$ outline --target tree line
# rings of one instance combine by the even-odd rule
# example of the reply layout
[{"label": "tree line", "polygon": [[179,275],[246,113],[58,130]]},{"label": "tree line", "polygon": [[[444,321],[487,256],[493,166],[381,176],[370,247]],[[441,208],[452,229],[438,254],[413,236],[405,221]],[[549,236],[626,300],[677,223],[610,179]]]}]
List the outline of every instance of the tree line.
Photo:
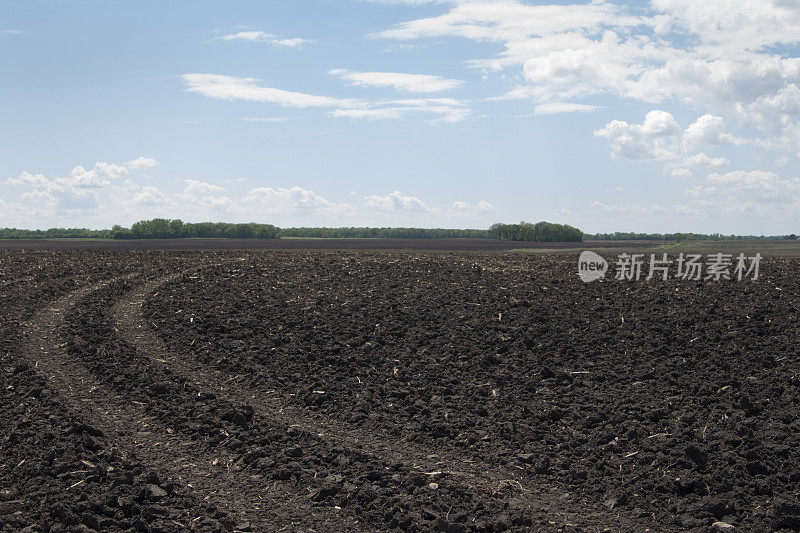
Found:
[{"label": "tree line", "polygon": [[539,242],[581,242],[584,236],[581,230],[568,225],[557,224],[545,222],[541,222],[533,224],[522,221],[518,224],[504,224],[498,223],[491,226],[490,230],[496,238],[504,240]]},{"label": "tree line", "polygon": [[689,241],[756,240],[794,240],[798,238],[796,234],[767,236],[690,233],[647,233],[623,232],[586,234],[571,226],[546,222],[509,224],[497,223],[486,229],[401,228],[393,227],[303,227],[281,228],[269,224],[247,223],[214,223],[210,222],[190,223],[177,219],[155,218],[134,223],[130,228],[115,224],[111,229],[57,228],[38,230],[11,228],[0,228],[0,239],[157,239],[180,238],[250,238],[259,239],[292,238],[377,238],[425,239],[448,238],[497,239],[515,241],[544,242],[579,242],[586,240],[627,241],[631,240],[672,241],[676,242]]},{"label": "tree line", "polygon": [[279,228],[269,224],[247,223],[243,224],[206,222],[190,223],[177,219],[156,218],[137,222],[128,227],[114,225],[111,229],[93,230],[82,228],[54,228],[46,230],[31,230],[11,228],[0,229],[0,239],[44,239],[67,238],[138,239],[202,238],[274,239],[279,238],[389,238],[412,239],[462,238],[549,242],[582,240],[582,231],[569,226],[542,222],[535,224],[524,222],[517,224],[493,224],[490,229],[405,228],[389,227],[342,227],[338,228],[310,227]]},{"label": "tree line", "polygon": [[796,234],[786,235],[766,236],[744,235],[727,235],[719,233],[706,234],[700,233],[684,233],[680,232],[672,233],[645,233],[623,232],[608,233],[584,234],[584,239],[589,240],[597,240],[620,241],[634,240],[671,241],[679,242],[686,241],[713,241],[736,240],[753,240],[757,239],[774,240],[797,240]]},{"label": "tree line", "polygon": [[44,230],[35,230],[11,228],[0,228],[0,239],[61,239],[65,238],[82,239],[102,238],[105,239],[111,238],[112,231],[107,229],[99,230],[92,230],[84,228],[52,228]]},{"label": "tree line", "polygon": [[181,238],[240,238],[271,239],[278,238],[279,228],[269,224],[245,223],[214,223],[210,222],[192,223],[186,223],[179,219],[170,219],[157,218],[150,220],[143,220],[135,223],[129,228],[118,225],[113,226],[111,232],[111,239],[158,239]]}]

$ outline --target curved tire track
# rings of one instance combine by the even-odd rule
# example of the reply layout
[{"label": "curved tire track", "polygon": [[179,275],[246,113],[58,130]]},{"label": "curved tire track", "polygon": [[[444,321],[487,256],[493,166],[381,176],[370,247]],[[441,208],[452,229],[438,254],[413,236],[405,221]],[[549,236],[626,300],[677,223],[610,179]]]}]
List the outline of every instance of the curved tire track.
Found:
[{"label": "curved tire track", "polygon": [[364,529],[358,524],[348,521],[331,509],[314,509],[313,513],[296,502],[302,498],[273,483],[251,478],[248,473],[230,468],[235,458],[223,448],[213,449],[178,432],[153,419],[144,406],[131,402],[122,395],[108,390],[78,361],[66,352],[65,343],[57,333],[66,313],[84,298],[118,281],[134,278],[137,273],[106,280],[74,291],[49,304],[24,325],[24,341],[20,355],[45,378],[51,389],[88,422],[100,429],[128,455],[135,454],[139,460],[172,479],[191,488],[197,499],[212,502],[232,516],[248,520],[255,530],[296,530],[300,522],[304,529],[314,528],[323,531]]}]

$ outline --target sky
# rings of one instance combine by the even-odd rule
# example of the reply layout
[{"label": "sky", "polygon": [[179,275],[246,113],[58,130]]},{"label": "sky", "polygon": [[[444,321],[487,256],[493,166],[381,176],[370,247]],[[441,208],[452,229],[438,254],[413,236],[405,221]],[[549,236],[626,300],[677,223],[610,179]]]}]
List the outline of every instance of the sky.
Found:
[{"label": "sky", "polygon": [[103,228],[158,216],[189,221],[261,222],[283,226],[392,226],[485,228],[495,222],[546,221],[570,224],[588,232],[693,232],[760,235],[800,234],[800,0],[654,0],[650,2],[481,0],[97,1],[0,0],[0,226],[27,228],[68,227]]}]

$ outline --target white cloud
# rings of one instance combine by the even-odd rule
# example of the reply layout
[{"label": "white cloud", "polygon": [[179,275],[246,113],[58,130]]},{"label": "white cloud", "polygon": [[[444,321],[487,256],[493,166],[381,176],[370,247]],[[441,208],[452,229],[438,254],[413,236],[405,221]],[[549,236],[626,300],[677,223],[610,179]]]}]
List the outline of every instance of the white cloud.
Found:
[{"label": "white cloud", "polygon": [[136,170],[144,168],[151,168],[157,166],[158,162],[152,158],[148,158],[141,156],[126,163],[127,167],[132,170]]},{"label": "white cloud", "polygon": [[742,145],[745,141],[726,132],[724,122],[720,117],[709,115],[702,115],[684,131],[669,112],[654,110],[647,114],[642,124],[630,124],[624,121],[615,120],[610,122],[602,129],[595,131],[595,136],[609,140],[613,156],[636,160],[650,160],[665,161],[664,173],[674,178],[687,178],[693,175],[691,168],[720,168],[730,164],[729,159],[723,156],[713,157],[695,150],[702,146],[716,147],[728,145]]},{"label": "white cloud", "polygon": [[685,191],[690,203],[678,207],[682,213],[697,213],[748,214],[753,216],[786,218],[793,215],[800,206],[800,179],[784,179],[774,172],[761,170],[747,171],[738,170],[723,174],[713,173],[708,176],[705,183],[694,186]]},{"label": "white cloud", "polygon": [[349,204],[332,202],[316,193],[296,186],[291,188],[279,188],[263,187],[250,190],[244,197],[243,202],[268,213],[307,212],[314,211],[323,215],[337,217],[352,210]]},{"label": "white cloud", "polygon": [[130,204],[134,206],[150,206],[171,205],[172,203],[167,195],[155,187],[151,186],[141,186],[134,184],[128,184],[130,189]]},{"label": "white cloud", "polygon": [[747,141],[738,138],[730,134],[725,131],[725,120],[721,117],[707,114],[700,117],[693,123],[689,126],[683,136],[683,140],[684,144],[691,147],[705,145],[715,146],[722,145],[741,145]]},{"label": "white cloud", "polygon": [[403,117],[404,109],[397,107],[391,108],[368,109],[337,109],[331,112],[330,115],[338,118],[348,118],[356,120],[372,120],[395,119],[399,119]]},{"label": "white cloud", "polygon": [[426,93],[440,92],[454,89],[464,84],[463,80],[450,79],[439,76],[390,72],[356,72],[343,69],[334,69],[329,73],[348,81],[357,86],[390,87],[398,91]]},{"label": "white cloud", "polygon": [[[170,191],[127,178],[127,168],[119,164],[98,162],[88,170],[77,165],[68,177],[50,179],[43,175],[25,171],[5,182],[23,189],[17,199],[0,198],[0,225],[21,226],[20,221],[36,217],[36,225],[103,227],[156,217],[179,218],[189,221],[260,222],[281,226],[390,225],[411,225],[423,227],[486,227],[496,216],[495,207],[483,199],[472,203],[457,200],[446,207],[431,207],[418,198],[396,191],[384,196],[378,195],[367,196],[359,207],[330,199],[319,193],[299,186],[287,187],[258,187],[236,192],[214,182],[197,179],[183,179],[179,188]],[[242,180],[228,180],[237,183]]]},{"label": "white cloud", "polygon": [[255,42],[263,42],[271,44],[278,47],[299,48],[307,44],[315,43],[317,41],[301,38],[282,38],[269,33],[258,31],[241,31],[236,33],[221,36],[219,39],[227,41],[241,40]]},{"label": "white cloud", "polygon": [[529,5],[516,1],[483,1],[458,2],[450,11],[442,15],[399,24],[392,29],[381,32],[375,35],[383,38],[403,40],[457,36],[469,39],[502,42],[528,38],[533,35],[554,34],[576,29],[596,30],[605,25],[634,26],[641,24],[643,19],[633,16],[625,15],[618,6],[603,2],[579,5]]},{"label": "white cloud", "polygon": [[282,122],[286,121],[286,118],[282,117],[244,117],[242,120],[245,122],[262,122],[273,123]]},{"label": "white cloud", "polygon": [[711,157],[704,153],[700,152],[689,156],[685,156],[673,162],[667,163],[664,169],[664,173],[674,178],[685,178],[692,177],[694,174],[690,167],[695,168],[703,168],[707,169],[724,167],[729,165],[730,161],[725,157]]},{"label": "white cloud", "polygon": [[383,211],[396,212],[428,212],[429,210],[425,203],[416,197],[405,195],[399,191],[395,191],[385,196],[373,195],[365,198],[367,206]]},{"label": "white cloud", "polygon": [[5,29],[7,30],[0,30],[0,33],[16,35],[20,35],[24,33],[24,32],[17,30]]},{"label": "white cloud", "polygon": [[256,83],[260,80],[252,78],[239,78],[225,75],[192,73],[181,75],[188,87],[187,91],[198,93],[206,97],[227,100],[238,100],[276,104],[286,107],[306,108],[311,107],[320,107],[327,108],[336,107],[353,108],[359,106],[359,101],[350,99],[343,99],[302,93],[261,86]]},{"label": "white cloud", "polygon": [[684,167],[667,167],[664,172],[673,178],[688,178],[693,176],[694,174],[692,170]]},{"label": "white cloud", "polygon": [[206,195],[225,192],[225,188],[214,184],[192,179],[183,179],[184,183],[186,183],[185,193],[196,196]]},{"label": "white cloud", "polygon": [[123,166],[110,163],[97,162],[92,170],[88,170],[79,165],[73,168],[70,178],[57,178],[53,183],[57,185],[82,187],[87,188],[98,188],[108,185],[110,180],[116,179],[129,173],[128,169]]},{"label": "white cloud", "polygon": [[238,78],[224,75],[206,74],[184,74],[182,77],[187,84],[187,91],[198,93],[206,97],[227,100],[240,100],[276,104],[284,107],[305,108],[315,107],[332,109],[331,116],[338,117],[376,119],[399,119],[415,113],[434,115],[430,122],[443,122],[454,123],[466,119],[472,114],[466,102],[451,98],[425,98],[386,100],[369,100],[320,96],[260,86],[255,78]]},{"label": "white cloud", "polygon": [[17,178],[10,178],[5,182],[11,185],[31,185],[35,187],[45,187],[51,182],[41,174],[32,174],[24,170]]},{"label": "white cloud", "polygon": [[623,206],[606,204],[598,201],[594,201],[589,206],[599,209],[604,212],[622,215],[655,215],[668,213],[669,210],[659,205],[654,204],[649,206],[635,204]]},{"label": "white cloud", "polygon": [[717,168],[729,165],[730,161],[724,157],[710,157],[704,153],[701,152],[685,159],[684,164],[689,166],[711,168]]},{"label": "white cloud", "polygon": [[415,6],[428,4],[443,3],[451,3],[457,0],[361,0],[368,3],[375,3],[395,5],[400,5]]},{"label": "white cloud", "polygon": [[[647,6],[619,4],[601,0],[563,5],[535,5],[517,0],[464,0],[451,3],[441,14],[407,21],[372,36],[402,42],[451,37],[500,44],[503,49],[493,57],[472,59],[467,62],[486,76],[513,77],[510,67],[519,68],[518,83],[496,99],[532,99],[537,107],[597,94],[665,105],[682,104],[700,112],[701,118],[687,133],[685,152],[706,145],[744,145],[778,152],[800,158],[800,60],[791,48],[800,45],[800,6],[796,0],[708,0],[654,0]],[[760,137],[749,140],[718,128],[726,124],[741,125],[740,121],[760,128]],[[666,154],[628,146],[639,159],[661,158]]]},{"label": "white cloud", "polygon": [[781,88],[787,79],[798,76],[800,66],[795,58],[785,58],[764,48],[768,45],[798,43],[797,10],[776,2],[752,0],[732,3],[727,0],[701,2],[665,0],[653,3],[648,11],[602,1],[564,5],[531,5],[512,0],[495,2],[477,1],[460,1],[442,15],[409,21],[376,35],[401,41],[451,36],[503,43],[505,50],[496,58],[470,61],[474,66],[491,70],[510,65],[522,65],[526,84],[512,91],[509,95],[533,97],[541,101],[604,93],[656,102],[669,98],[678,98],[697,103],[751,99]]},{"label": "white cloud", "polygon": [[457,201],[453,203],[451,208],[455,211],[464,211],[468,212],[475,211],[491,212],[495,211],[494,206],[488,202],[482,200],[477,203],[478,204],[472,205],[466,202],[461,201]]},{"label": "white cloud", "polygon": [[474,204],[462,201],[457,201],[452,204],[450,208],[446,211],[445,215],[452,218],[484,219],[487,217],[496,215],[496,209],[492,204],[484,200],[481,200]]},{"label": "white cloud", "polygon": [[534,111],[534,115],[549,115],[565,113],[579,112],[583,113],[592,112],[600,108],[598,106],[575,103],[561,102],[552,102],[535,106]]},{"label": "white cloud", "polygon": [[764,129],[780,128],[784,120],[800,114],[800,88],[793,83],[785,86],[775,93],[762,96],[750,104],[746,106],[740,104],[737,109],[740,117],[748,123]]},{"label": "white cloud", "polygon": [[690,0],[652,0],[653,7],[667,14],[675,24],[700,37],[705,47],[716,48],[718,52],[745,50],[760,50],[774,45],[796,43],[800,34],[800,7],[795,0],[738,0],[734,2],[723,0],[705,0],[701,2]]},{"label": "white cloud", "polygon": [[22,199],[49,207],[66,211],[70,211],[95,208],[98,204],[98,195],[101,191],[106,190],[119,178],[128,174],[128,169],[123,166],[111,163],[97,162],[94,167],[88,170],[79,165],[74,167],[68,177],[49,179],[43,175],[24,172],[17,177],[8,179],[7,184],[28,187],[28,191],[22,194]]},{"label": "white cloud", "polygon": [[671,114],[665,111],[653,110],[647,114],[642,124],[630,124],[624,121],[615,120],[609,123],[602,129],[594,132],[597,137],[608,139],[611,143],[612,153],[615,157],[644,160],[663,160],[675,158],[676,154],[670,148],[666,138],[680,131],[680,127]]}]

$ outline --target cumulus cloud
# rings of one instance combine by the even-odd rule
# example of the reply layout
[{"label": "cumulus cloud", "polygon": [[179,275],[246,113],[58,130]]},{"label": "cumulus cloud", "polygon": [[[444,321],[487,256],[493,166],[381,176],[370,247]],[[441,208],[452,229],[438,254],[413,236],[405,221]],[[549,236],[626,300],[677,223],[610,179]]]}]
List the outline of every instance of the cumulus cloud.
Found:
[{"label": "cumulus cloud", "polygon": [[316,211],[327,216],[338,216],[352,210],[352,206],[346,203],[335,203],[312,191],[297,187],[289,188],[279,188],[263,187],[250,190],[244,197],[244,202],[268,213],[303,212]]},{"label": "cumulus cloud", "polygon": [[17,177],[6,180],[6,184],[26,187],[30,189],[21,195],[23,199],[66,211],[70,211],[95,208],[98,204],[98,192],[109,188],[113,182],[130,173],[126,167],[112,163],[98,162],[90,170],[79,165],[74,167],[69,176],[50,179],[41,174],[33,174],[25,171]]},{"label": "cumulus cloud", "polygon": [[598,209],[606,213],[609,213],[625,215],[655,215],[667,213],[669,210],[662,206],[655,204],[647,206],[646,205],[634,204],[622,206],[619,205],[607,204],[597,201],[590,203],[591,207]]},{"label": "cumulus cloud", "polygon": [[720,145],[741,145],[747,141],[738,138],[725,131],[725,122],[722,117],[707,114],[700,117],[688,127],[683,135],[683,141],[686,145],[691,146],[709,145],[713,146]]},{"label": "cumulus cloud", "polygon": [[[441,14],[405,21],[372,36],[404,43],[450,37],[501,44],[502,50],[493,57],[470,59],[468,64],[480,70],[484,76],[518,74],[519,83],[493,99],[532,99],[539,115],[550,109],[562,109],[555,104],[592,95],[608,95],[661,105],[682,104],[700,112],[698,123],[689,128],[685,140],[688,145],[744,145],[778,151],[787,156],[800,157],[800,88],[800,59],[790,50],[800,44],[800,6],[793,0],[710,0],[702,3],[692,0],[653,0],[647,7],[602,1],[570,4],[535,4],[514,0],[497,1],[467,0],[452,2]],[[644,160],[665,156],[652,146],[626,145],[626,136],[619,145],[620,155],[628,148],[633,155]],[[761,129],[761,138],[746,140],[722,129],[726,124],[749,124]]]},{"label": "cumulus cloud", "polygon": [[34,175],[28,172],[24,172],[16,178],[7,179],[7,183],[13,185],[31,185],[36,188],[46,191],[52,191],[66,189],[95,189],[108,186],[114,180],[128,174],[128,170],[123,166],[111,163],[97,162],[94,167],[88,170],[79,165],[73,168],[69,177],[62,177],[51,180],[40,174]]},{"label": "cumulus cloud", "polygon": [[271,44],[277,47],[300,48],[307,44],[315,43],[317,41],[303,38],[282,38],[272,34],[260,31],[242,31],[235,33],[221,36],[219,39],[227,41],[241,41],[262,42]]},{"label": "cumulus cloud", "polygon": [[757,170],[749,171],[738,170],[725,173],[713,173],[708,176],[704,183],[693,186],[685,191],[689,202],[678,207],[682,213],[715,212],[725,214],[748,214],[758,216],[775,216],[784,217],[795,212],[800,206],[800,179],[796,178],[790,179],[782,178],[776,172]]},{"label": "cumulus cloud", "polygon": [[255,220],[276,223],[274,217],[279,216],[284,223],[296,215],[298,221],[306,217],[312,221],[325,217],[329,219],[348,213],[353,208],[347,204],[332,202],[315,192],[298,187],[286,188],[255,188],[238,195],[231,194],[221,185],[197,179],[183,179],[183,189],[169,193],[154,186],[141,184],[124,177],[129,174],[126,166],[110,163],[98,162],[88,170],[77,165],[68,176],[50,179],[41,174],[26,172],[6,180],[7,184],[24,188],[19,201],[11,203],[7,211],[34,213],[42,219],[57,220],[67,216],[70,224],[77,220],[103,220],[92,225],[101,226],[124,222],[126,218],[146,218],[158,216],[231,221]]},{"label": "cumulus cloud", "polygon": [[664,173],[674,178],[686,178],[694,176],[693,168],[699,168],[706,169],[719,168],[730,165],[730,161],[725,157],[711,157],[704,153],[700,152],[666,164],[664,169]]},{"label": "cumulus cloud", "polygon": [[665,169],[665,174],[666,174],[673,178],[688,178],[694,175],[693,171],[689,168],[677,166],[666,166]]},{"label": "cumulus cloud", "polygon": [[488,202],[481,200],[476,204],[472,205],[466,202],[461,201],[457,201],[453,203],[451,208],[455,211],[472,212],[476,211],[481,212],[494,212],[495,210],[494,206]]},{"label": "cumulus cloud", "polygon": [[132,170],[136,170],[146,168],[151,168],[157,166],[158,162],[153,158],[149,158],[141,156],[126,163],[127,167]]},{"label": "cumulus cloud", "polygon": [[5,197],[0,200],[0,223],[19,227],[21,220],[35,216],[38,225],[63,226],[109,227],[114,224],[129,224],[137,220],[156,217],[179,218],[190,221],[261,222],[282,226],[309,225],[314,226],[407,224],[426,227],[461,227],[474,223],[478,226],[484,226],[497,215],[494,206],[483,199],[473,203],[457,200],[443,207],[429,206],[419,198],[396,191],[386,195],[367,195],[359,206],[331,199],[320,193],[300,186],[284,187],[264,186],[244,189],[235,189],[241,180],[225,180],[231,188],[203,179],[182,179],[176,188],[165,182],[163,188],[138,182],[129,176],[127,165],[99,162],[90,167],[75,166],[68,176],[53,178],[26,171],[6,180],[6,184],[18,187],[22,190],[18,198]]},{"label": "cumulus cloud", "polygon": [[696,151],[701,147],[716,148],[723,146],[742,145],[745,141],[726,132],[724,121],[719,117],[711,115],[703,115],[683,130],[671,114],[665,111],[653,110],[647,114],[642,124],[630,124],[624,121],[615,120],[610,122],[602,129],[595,131],[595,136],[609,140],[612,151],[612,156],[634,160],[664,161],[664,174],[674,178],[688,178],[694,175],[693,168],[720,168],[730,164],[730,160],[723,156],[710,156],[705,153]]},{"label": "cumulus cloud", "polygon": [[130,197],[130,203],[135,206],[153,206],[168,205],[171,203],[168,196],[154,186],[139,186],[131,183],[130,187],[132,195]]},{"label": "cumulus cloud", "polygon": [[718,53],[743,50],[761,50],[775,45],[796,43],[800,34],[800,7],[795,0],[740,0],[733,2],[722,0],[708,0],[701,2],[689,0],[652,0],[653,7],[669,16],[674,23],[692,34],[700,36],[705,47],[713,49]]},{"label": "cumulus cloud", "polygon": [[184,191],[185,193],[197,196],[221,193],[225,193],[225,188],[221,186],[193,179],[185,179],[186,187]]},{"label": "cumulus cloud", "polygon": [[418,198],[413,196],[409,196],[405,195],[399,191],[395,191],[385,196],[373,195],[365,198],[367,206],[383,211],[396,212],[428,212],[429,210],[425,203]]},{"label": "cumulus cloud", "polygon": [[764,129],[770,129],[780,126],[783,120],[800,114],[800,89],[797,84],[790,83],[775,93],[762,96],[746,106],[739,103],[737,110],[741,119],[748,123]]},{"label": "cumulus cloud", "polygon": [[109,181],[119,178],[128,174],[128,169],[124,166],[111,163],[100,162],[96,162],[93,168],[89,170],[79,165],[73,168],[70,178],[57,178],[53,183],[62,184],[68,186],[77,186],[91,188],[100,187],[108,185]]},{"label": "cumulus cloud", "polygon": [[788,10],[781,0],[759,2],[752,0],[732,4],[724,0],[705,2],[665,2],[654,2],[647,11],[601,1],[582,4],[554,5],[532,5],[516,1],[493,2],[477,1],[456,2],[445,14],[402,23],[375,36],[402,41],[450,36],[503,43],[505,50],[496,58],[472,60],[471,65],[492,70],[512,65],[522,65],[523,76],[529,84],[513,93],[542,99],[589,94],[606,93],[658,102],[672,97],[697,102],[708,102],[710,98],[732,101],[738,98],[757,97],[766,89],[779,90],[786,79],[798,74],[798,61],[772,53],[768,46],[798,42],[796,7]]},{"label": "cumulus cloud", "polygon": [[51,182],[41,174],[34,174],[24,171],[17,177],[13,177],[6,180],[6,183],[13,185],[30,185],[36,187],[45,187]]},{"label": "cumulus cloud", "polygon": [[730,161],[724,157],[710,157],[702,152],[688,157],[684,160],[684,164],[695,167],[713,168],[717,168],[729,165]]},{"label": "cumulus cloud", "polygon": [[455,201],[446,212],[446,216],[453,218],[484,219],[487,217],[496,215],[496,209],[492,204],[484,200],[481,200],[474,204],[462,201]]},{"label": "cumulus cloud", "polygon": [[335,69],[330,71],[331,74],[349,81],[352,85],[370,87],[390,87],[398,91],[425,93],[441,92],[454,89],[464,84],[463,80],[450,79],[439,76],[390,72],[356,72],[343,69]]},{"label": "cumulus cloud", "polygon": [[664,160],[676,157],[675,153],[668,148],[666,138],[680,131],[680,127],[671,114],[665,111],[653,110],[647,114],[642,124],[630,124],[624,121],[614,120],[601,129],[594,132],[597,137],[608,139],[612,148],[612,154],[616,157],[621,157],[629,159],[654,160]]}]

